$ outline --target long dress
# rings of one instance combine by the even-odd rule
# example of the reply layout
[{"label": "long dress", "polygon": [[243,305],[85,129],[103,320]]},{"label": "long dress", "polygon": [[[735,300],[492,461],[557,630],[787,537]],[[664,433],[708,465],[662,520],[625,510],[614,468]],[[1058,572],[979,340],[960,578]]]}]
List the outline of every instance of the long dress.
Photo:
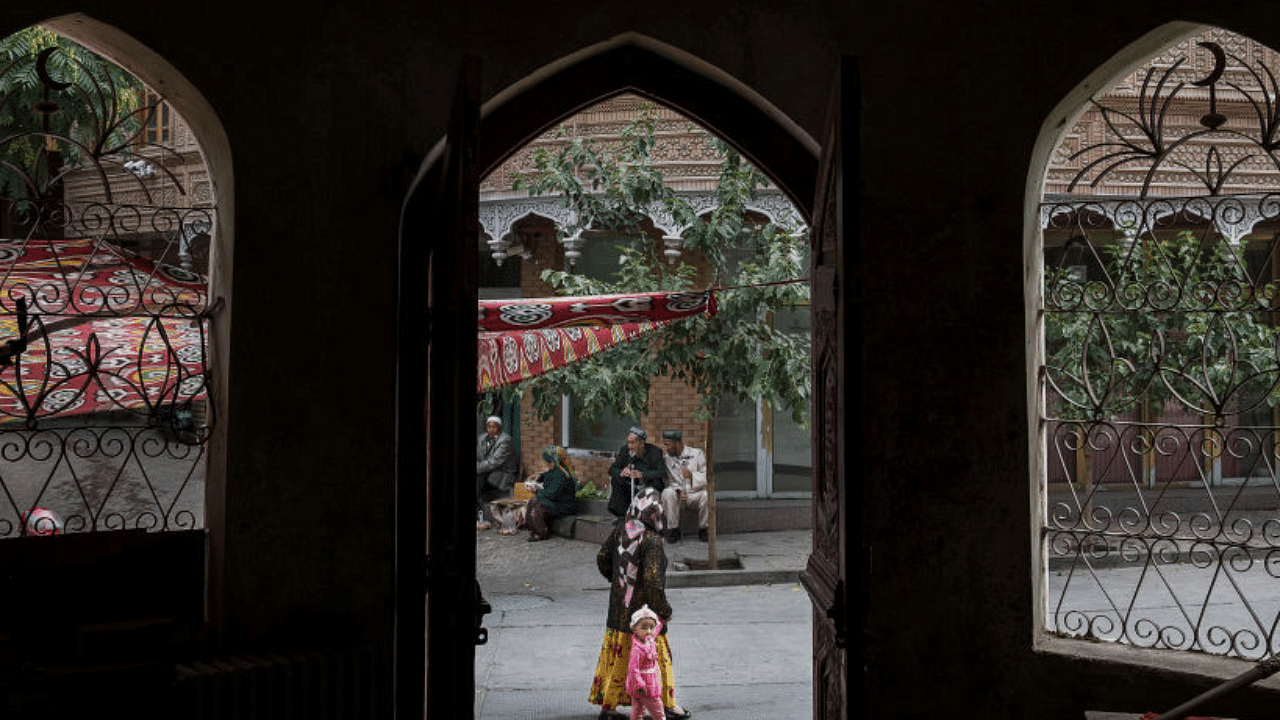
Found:
[{"label": "long dress", "polygon": [[574,513],[577,505],[576,491],[578,482],[569,476],[558,466],[541,474],[538,479],[543,486],[527,504],[528,522],[531,532],[541,537],[549,535],[551,523],[560,518]]},{"label": "long dress", "polygon": [[[638,534],[630,521],[616,526],[597,554],[598,569],[611,583],[608,617],[600,654],[589,696],[589,702],[608,710],[631,703],[626,686],[631,645],[630,618],[635,611],[647,604],[663,621],[663,626],[655,641],[662,689],[661,700],[665,708],[676,707],[673,670],[665,623],[672,613],[664,589],[667,563],[661,533],[646,525]],[[619,551],[621,546],[624,552],[630,547],[633,561],[623,561]],[[626,577],[629,566],[636,569],[633,579]]]}]

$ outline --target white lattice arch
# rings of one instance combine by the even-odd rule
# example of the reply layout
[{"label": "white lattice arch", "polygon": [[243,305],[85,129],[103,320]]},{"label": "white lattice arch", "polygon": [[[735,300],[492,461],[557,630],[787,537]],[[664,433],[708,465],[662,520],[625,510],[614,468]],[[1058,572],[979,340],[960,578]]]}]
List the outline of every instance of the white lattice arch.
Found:
[{"label": "white lattice arch", "polygon": [[[524,199],[481,200],[479,218],[482,231],[489,239],[504,239],[512,233],[516,224],[530,216],[545,218],[565,228],[577,225],[578,216],[557,197],[532,197]],[[787,198],[778,190],[766,189],[759,192],[756,198],[746,206],[748,210],[765,216],[773,223],[788,229],[800,229],[804,227],[803,219]],[[655,227],[667,236],[682,237],[688,226],[680,223],[662,207],[654,204],[647,213]],[[715,191],[681,192],[681,197],[691,205],[698,216],[713,210],[719,205]]]},{"label": "white lattice arch", "polygon": [[510,235],[517,223],[528,217],[535,216],[547,219],[561,226],[567,226],[576,223],[576,215],[557,198],[546,197],[517,200],[481,201],[479,217],[482,230],[490,238],[501,239]]},{"label": "white lattice arch", "polygon": [[1220,234],[1234,244],[1253,232],[1258,223],[1280,217],[1280,198],[1275,195],[1236,196],[1150,199],[1141,201],[1131,199],[1078,201],[1066,199],[1060,203],[1047,203],[1041,207],[1041,229],[1052,227],[1057,219],[1074,213],[1091,212],[1103,215],[1116,229],[1141,231],[1159,225],[1162,220],[1181,214],[1193,215],[1211,222]]}]

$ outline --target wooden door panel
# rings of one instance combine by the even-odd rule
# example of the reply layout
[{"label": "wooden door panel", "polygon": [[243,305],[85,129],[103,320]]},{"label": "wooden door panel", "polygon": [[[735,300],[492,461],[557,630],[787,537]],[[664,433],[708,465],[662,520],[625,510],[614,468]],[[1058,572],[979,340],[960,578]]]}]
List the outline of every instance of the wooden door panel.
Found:
[{"label": "wooden door panel", "polygon": [[801,579],[813,602],[814,717],[826,720],[849,717],[848,598],[847,560],[849,539],[861,535],[850,527],[846,511],[851,477],[846,468],[846,454],[855,441],[846,418],[857,405],[851,398],[861,373],[858,366],[859,353],[852,345],[851,318],[856,316],[856,287],[851,267],[856,229],[857,68],[850,59],[842,63],[832,95],[816,191],[814,221],[811,236],[811,275],[812,349],[814,358],[812,444],[814,455],[813,524],[813,549]]},{"label": "wooden door panel", "polygon": [[396,702],[398,718],[458,717],[460,709],[474,706],[474,624],[463,620],[475,617],[475,554],[471,481],[475,401],[478,211],[479,62],[469,57],[463,62],[443,154],[413,190],[402,234],[399,263],[397,470],[397,515]]}]

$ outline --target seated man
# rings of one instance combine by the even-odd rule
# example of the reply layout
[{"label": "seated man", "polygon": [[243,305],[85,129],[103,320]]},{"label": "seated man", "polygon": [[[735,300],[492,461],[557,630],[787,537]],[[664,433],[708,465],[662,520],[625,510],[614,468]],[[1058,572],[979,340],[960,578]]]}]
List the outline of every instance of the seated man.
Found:
[{"label": "seated man", "polygon": [[633,426],[627,435],[626,443],[618,452],[608,472],[611,482],[611,490],[608,506],[608,511],[620,520],[624,517],[631,503],[633,484],[636,490],[646,486],[661,492],[665,486],[664,479],[667,474],[661,451],[658,447],[647,442],[647,435],[643,429]]},{"label": "seated man", "polygon": [[662,502],[669,529],[668,541],[674,543],[681,540],[680,519],[681,507],[697,506],[698,510],[699,524],[698,538],[704,542],[708,540],[708,494],[706,490],[706,457],[702,450],[684,445],[681,430],[664,430],[662,440],[665,452],[665,464],[668,472],[667,487],[662,492]]},{"label": "seated man", "polygon": [[486,422],[486,432],[478,437],[477,444],[476,497],[477,529],[488,529],[489,525],[483,518],[483,502],[511,489],[516,479],[519,466],[519,459],[515,454],[512,438],[502,431],[502,419],[496,416],[490,416]]}]

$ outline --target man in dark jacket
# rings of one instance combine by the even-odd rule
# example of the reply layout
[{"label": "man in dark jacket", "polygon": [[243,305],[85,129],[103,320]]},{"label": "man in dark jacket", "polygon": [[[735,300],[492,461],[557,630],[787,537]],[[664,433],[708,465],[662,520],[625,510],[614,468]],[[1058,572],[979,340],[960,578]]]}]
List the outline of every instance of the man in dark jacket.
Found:
[{"label": "man in dark jacket", "polygon": [[627,436],[626,443],[618,452],[609,470],[611,489],[608,507],[609,512],[619,519],[624,517],[631,503],[633,480],[635,489],[646,486],[661,493],[665,485],[666,469],[662,449],[647,442],[647,434],[642,428],[632,427]]}]

